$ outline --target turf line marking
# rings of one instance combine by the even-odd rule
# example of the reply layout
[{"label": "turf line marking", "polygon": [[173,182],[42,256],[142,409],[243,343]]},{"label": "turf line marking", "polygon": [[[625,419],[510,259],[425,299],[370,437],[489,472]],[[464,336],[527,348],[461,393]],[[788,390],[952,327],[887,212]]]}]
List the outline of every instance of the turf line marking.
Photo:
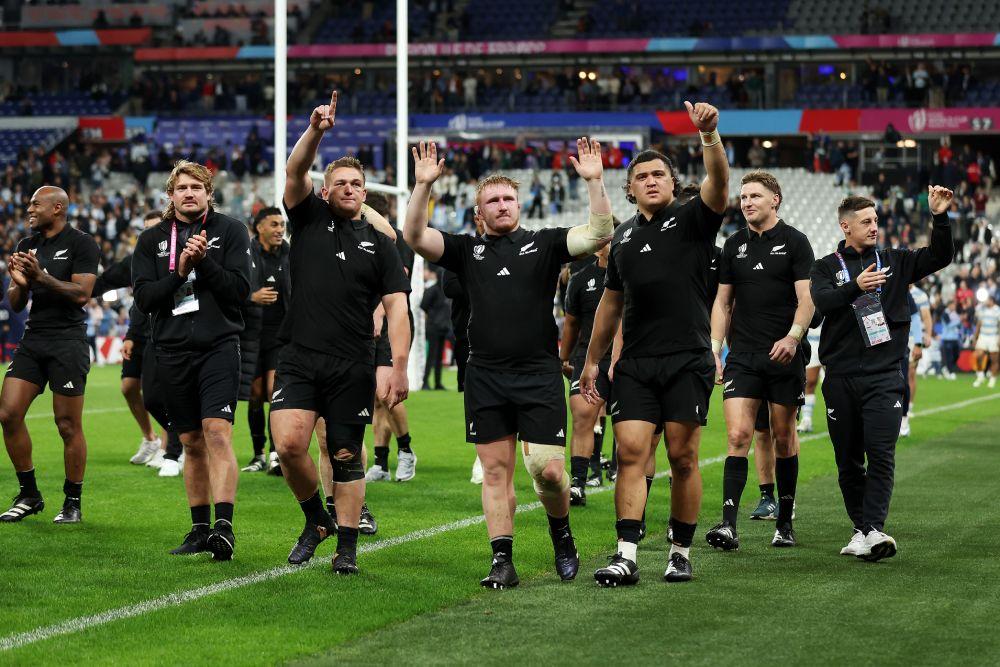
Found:
[{"label": "turf line marking", "polygon": [[[85,409],[83,416],[85,418],[89,415],[95,414],[112,413],[126,412],[130,409],[126,406],[121,407],[103,408]],[[35,413],[27,415],[25,419],[54,419],[54,414],[50,412],[46,413]]]},{"label": "turf line marking", "polygon": [[[314,558],[308,565],[299,567],[289,565],[281,566],[244,576],[226,580],[198,588],[170,594],[135,604],[113,609],[97,614],[79,617],[28,631],[0,638],[0,653],[56,637],[73,634],[113,622],[139,616],[251,585],[268,581],[326,563],[325,559]],[[364,543],[358,547],[358,555],[370,553],[420,540],[483,523],[485,519],[481,514],[449,523],[415,531],[395,537]],[[1000,391],[989,395],[915,412],[910,416],[917,417],[949,411],[1000,398]],[[699,468],[723,462],[727,456],[721,455],[699,461]],[[516,512],[520,513],[532,511],[541,507],[538,501],[517,506]],[[588,495],[595,495],[614,489],[613,484],[588,491]],[[803,436],[802,441],[826,438],[827,432]],[[660,479],[668,473],[662,472],[655,476]]]}]

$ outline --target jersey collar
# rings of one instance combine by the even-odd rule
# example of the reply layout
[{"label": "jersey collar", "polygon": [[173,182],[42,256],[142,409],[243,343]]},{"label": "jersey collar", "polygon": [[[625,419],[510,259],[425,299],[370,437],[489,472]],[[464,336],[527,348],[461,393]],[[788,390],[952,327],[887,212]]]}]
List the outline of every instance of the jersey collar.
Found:
[{"label": "jersey collar", "polygon": [[491,235],[484,232],[481,238],[488,243],[493,244],[506,240],[508,243],[513,244],[519,243],[527,234],[527,232],[524,228],[519,226],[515,231],[504,235]]},{"label": "jersey collar", "polygon": [[841,240],[838,244],[838,250],[845,258],[854,259],[869,257],[874,257],[875,250],[878,248],[874,247],[865,250],[864,254],[859,254],[854,248],[847,246],[845,240]]},{"label": "jersey collar", "polygon": [[667,215],[675,211],[679,204],[679,203],[675,197],[674,201],[655,212],[651,218],[647,220],[641,212],[637,211],[635,220],[637,225],[644,226],[659,223],[665,219]]},{"label": "jersey collar", "polygon": [[752,240],[764,239],[765,240],[776,240],[781,235],[784,230],[785,224],[783,220],[779,218],[777,224],[773,227],[759,234],[753,232],[748,224],[746,228],[748,236]]},{"label": "jersey collar", "polygon": [[70,233],[71,227],[70,223],[67,221],[62,230],[54,236],[47,238],[42,232],[38,232],[39,240],[39,245],[45,245],[57,243],[64,238]]}]

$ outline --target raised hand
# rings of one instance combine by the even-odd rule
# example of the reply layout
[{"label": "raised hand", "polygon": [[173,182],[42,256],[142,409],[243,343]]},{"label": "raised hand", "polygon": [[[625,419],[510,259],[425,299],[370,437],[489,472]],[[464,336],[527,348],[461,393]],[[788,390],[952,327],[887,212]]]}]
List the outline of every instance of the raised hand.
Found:
[{"label": "raised hand", "polygon": [[587,181],[603,178],[603,166],[600,143],[596,140],[589,140],[586,136],[577,140],[577,149],[579,158],[570,155],[569,158],[580,177]]},{"label": "raised hand", "polygon": [[886,277],[883,270],[881,271],[876,269],[876,264],[872,263],[860,274],[856,280],[859,287],[865,292],[873,290],[883,285],[886,281]]},{"label": "raised hand", "polygon": [[420,142],[418,146],[411,149],[412,154],[414,158],[414,175],[416,183],[428,184],[432,184],[439,178],[443,171],[444,165],[444,158],[438,159],[436,144],[433,142]]},{"label": "raised hand", "polygon": [[718,123],[719,113],[717,108],[707,103],[697,103],[693,105],[687,100],[684,104],[692,122],[699,131],[707,133],[716,130]]},{"label": "raised hand", "polygon": [[310,125],[314,128],[322,132],[332,128],[335,124],[335,118],[338,96],[338,92],[333,90],[329,105],[321,105],[315,108],[310,117]]},{"label": "raised hand", "polygon": [[954,195],[953,191],[942,186],[928,185],[928,201],[931,213],[936,215],[947,211],[950,205]]}]

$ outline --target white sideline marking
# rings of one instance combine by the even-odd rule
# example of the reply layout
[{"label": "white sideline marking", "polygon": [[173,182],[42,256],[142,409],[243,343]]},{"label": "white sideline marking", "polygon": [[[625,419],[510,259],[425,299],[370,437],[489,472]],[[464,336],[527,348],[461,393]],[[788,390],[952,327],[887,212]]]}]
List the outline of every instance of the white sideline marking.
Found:
[{"label": "white sideline marking", "polygon": [[[111,413],[126,412],[130,409],[126,406],[123,407],[85,409],[82,416],[85,418],[89,415],[96,414]],[[25,419],[53,419],[55,415],[51,412],[45,413],[34,413],[26,415]]]},{"label": "white sideline marking", "polygon": [[[116,621],[135,617],[192,601],[296,573],[308,568],[326,563],[324,559],[315,558],[305,566],[285,565],[186,591],[170,594],[135,604],[113,609],[94,615],[84,616],[5,637],[0,640],[0,652],[18,648],[59,636],[69,635]],[[449,523],[411,532],[400,536],[364,543],[358,547],[358,554],[370,553],[483,523],[485,517],[477,515]],[[992,394],[912,413],[911,417],[924,416],[961,408],[982,402],[1000,398],[1000,391]],[[698,462],[700,468],[723,462],[727,456],[721,455]],[[533,511],[541,507],[540,501],[517,506],[518,513]],[[828,433],[823,432],[801,437],[800,442],[824,438]],[[613,484],[588,491],[588,495],[595,495],[613,489]],[[657,473],[656,478],[666,476],[666,472]]]}]

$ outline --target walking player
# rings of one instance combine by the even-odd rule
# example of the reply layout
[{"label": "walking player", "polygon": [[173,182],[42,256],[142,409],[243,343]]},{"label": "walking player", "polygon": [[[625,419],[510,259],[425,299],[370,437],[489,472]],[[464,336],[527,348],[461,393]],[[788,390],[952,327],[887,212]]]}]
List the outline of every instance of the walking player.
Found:
[{"label": "walking player", "polygon": [[33,194],[28,207],[28,224],[34,233],[20,241],[10,260],[8,296],[12,309],[19,312],[25,308],[30,293],[32,302],[23,337],[8,368],[0,393],[0,417],[6,449],[18,478],[19,490],[10,509],[0,515],[0,522],[16,522],[43,509],[44,503],[36,482],[31,439],[24,421],[28,408],[48,383],[52,391],[54,420],[64,444],[65,498],[62,509],[54,519],[54,523],[77,523],[81,521],[81,498],[87,451],[82,425],[85,384],[90,365],[89,349],[86,340],[86,314],[84,307],[90,299],[98,267],[99,248],[91,236],[68,225],[66,215],[69,202],[66,192],[57,187],[43,186]]},{"label": "walking player", "polygon": [[600,144],[583,139],[577,142],[580,159],[572,158],[574,166],[587,183],[590,199],[590,223],[572,228],[549,228],[534,233],[519,227],[518,182],[497,173],[478,182],[476,201],[486,232],[478,237],[447,234],[426,226],[430,187],[441,174],[445,160],[438,161],[435,144],[414,149],[416,180],[403,230],[407,243],[427,260],[458,274],[468,290],[471,307],[469,363],[465,380],[466,441],[475,443],[484,471],[482,502],[493,553],[492,572],[480,582],[485,587],[500,589],[516,586],[519,582],[513,563],[513,515],[516,504],[513,487],[517,440],[521,440],[523,458],[548,517],[557,571],[563,581],[575,578],[580,563],[569,525],[569,482],[565,469],[566,404],[557,351],[558,331],[551,311],[560,267],[572,257],[594,253],[612,233],[610,202],[604,188]]},{"label": "walking player", "polygon": [[908,286],[951,263],[954,248],[947,212],[953,196],[952,190],[929,185],[929,208],[934,217],[929,246],[915,250],[877,249],[878,218],[873,200],[855,195],[843,199],[837,211],[844,238],[835,252],[816,261],[811,271],[811,293],[816,307],[825,317],[820,344],[820,357],[827,374],[822,387],[826,405],[828,430],[833,443],[845,507],[856,532],[840,553],[875,561],[895,555],[897,547],[895,540],[883,531],[893,489],[895,448],[903,410],[906,352],[910,318],[907,300]]}]

